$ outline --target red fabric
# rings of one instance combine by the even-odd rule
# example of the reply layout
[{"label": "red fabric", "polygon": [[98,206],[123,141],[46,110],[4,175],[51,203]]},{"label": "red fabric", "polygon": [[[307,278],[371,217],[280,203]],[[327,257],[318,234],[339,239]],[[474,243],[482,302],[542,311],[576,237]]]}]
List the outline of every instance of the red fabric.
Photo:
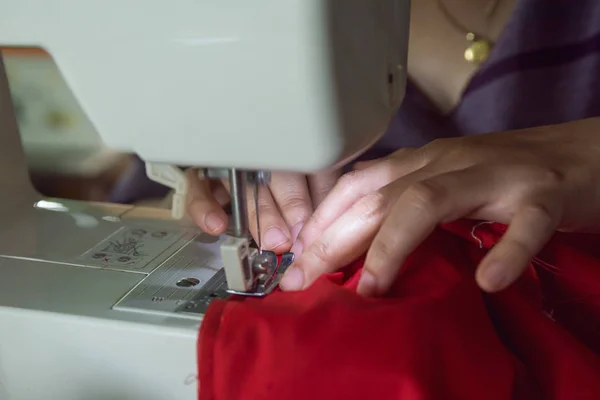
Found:
[{"label": "red fabric", "polygon": [[518,282],[503,292],[492,295],[482,294],[474,280],[474,270],[486,252],[503,234],[504,226],[488,224],[479,224],[463,221],[439,228],[406,262],[401,275],[386,297],[374,299],[362,298],[355,293],[361,266],[360,261],[341,272],[322,277],[306,291],[294,293],[276,292],[264,299],[240,299],[213,302],[205,317],[198,340],[199,400],[310,399],[461,399],[600,399],[600,241],[597,236],[557,235]]}]

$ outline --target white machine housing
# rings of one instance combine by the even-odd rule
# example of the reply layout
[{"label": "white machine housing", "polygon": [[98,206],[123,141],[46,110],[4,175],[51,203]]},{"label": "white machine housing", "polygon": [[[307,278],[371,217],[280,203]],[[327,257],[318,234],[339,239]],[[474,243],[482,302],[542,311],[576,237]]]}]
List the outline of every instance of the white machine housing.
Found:
[{"label": "white machine housing", "polygon": [[110,147],[139,154],[145,161],[190,166],[315,172],[349,160],[381,137],[404,94],[408,28],[408,0],[179,0],[170,1],[118,0],[89,1],[75,0],[0,0],[0,45],[42,47],[50,53],[93,124]]},{"label": "white machine housing", "polygon": [[[104,140],[116,148],[137,152],[153,165],[166,164],[302,171],[309,172],[329,167],[357,154],[381,135],[403,96],[408,35],[409,0],[178,0],[170,1],[0,0],[0,46],[41,46],[50,52],[70,87]],[[158,209],[42,198],[31,186],[2,62],[0,62],[0,400],[62,399],[190,400],[196,398],[196,341],[203,313],[194,312],[195,302],[222,268],[217,246],[224,238],[210,238],[185,220],[177,221]],[[143,231],[143,251],[117,250]],[[201,283],[188,288],[177,284],[188,278]]]}]

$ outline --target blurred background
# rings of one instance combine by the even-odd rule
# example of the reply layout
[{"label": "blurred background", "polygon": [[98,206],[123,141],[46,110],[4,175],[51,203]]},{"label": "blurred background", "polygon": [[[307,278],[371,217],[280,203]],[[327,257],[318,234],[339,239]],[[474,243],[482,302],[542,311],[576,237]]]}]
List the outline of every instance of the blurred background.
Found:
[{"label": "blurred background", "polygon": [[12,49],[0,48],[6,67],[11,93],[17,116],[22,142],[28,161],[31,179],[38,191],[47,196],[92,201],[113,201],[123,203],[149,202],[153,205],[164,205],[167,190],[144,179],[143,164],[135,155],[120,153],[106,148],[65,82],[51,57],[41,49]]}]

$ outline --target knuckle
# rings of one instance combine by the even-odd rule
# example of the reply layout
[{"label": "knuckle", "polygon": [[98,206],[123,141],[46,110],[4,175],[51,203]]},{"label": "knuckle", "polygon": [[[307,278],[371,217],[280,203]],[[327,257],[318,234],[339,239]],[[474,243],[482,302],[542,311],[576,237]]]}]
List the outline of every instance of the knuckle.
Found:
[{"label": "knuckle", "polygon": [[370,193],[363,197],[357,202],[355,207],[361,219],[366,221],[384,214],[388,203],[388,199],[386,195],[379,191]]},{"label": "knuckle", "polygon": [[351,171],[343,175],[338,181],[337,186],[345,192],[351,190],[359,185],[361,180],[364,175],[363,171],[357,170]]},{"label": "knuckle", "polygon": [[486,147],[474,141],[461,140],[459,139],[454,142],[444,152],[443,157],[457,167],[463,167],[471,166],[486,159],[490,160],[490,155]]},{"label": "knuckle", "polygon": [[[397,178],[398,173],[398,169],[404,166],[406,157],[400,154],[393,157],[388,157],[382,160],[378,165],[379,174],[386,177],[386,181],[391,181]],[[408,152],[403,154],[408,156]]]},{"label": "knuckle", "polygon": [[416,151],[418,151],[418,148],[405,147],[397,150],[387,157],[386,158],[394,159],[394,158],[398,157],[402,158],[412,154]]},{"label": "knuckle", "polygon": [[272,214],[275,209],[275,207],[271,200],[262,199],[256,205],[253,197],[251,197],[246,199],[247,206],[249,217],[251,221],[255,221],[258,213],[262,220],[265,216]]},{"label": "knuckle", "polygon": [[417,150],[416,150],[414,154],[414,155],[417,160],[416,165],[419,169],[423,168],[427,166],[433,162],[436,156],[435,153],[425,148],[421,148]]},{"label": "knuckle", "polygon": [[312,187],[318,190],[322,190],[324,191],[329,190],[335,185],[338,180],[342,175],[342,170],[335,170],[322,173],[318,173],[309,175],[306,178]]},{"label": "knuckle", "polygon": [[306,208],[307,202],[306,198],[298,194],[290,194],[283,198],[280,202],[279,206],[281,209],[288,210],[295,209]]},{"label": "knuckle", "polygon": [[537,221],[541,223],[550,225],[555,219],[554,212],[550,208],[545,205],[541,203],[534,203],[536,204],[531,204],[525,207],[526,212],[532,220]]},{"label": "knuckle", "polygon": [[310,209],[308,206],[307,199],[301,196],[291,196],[281,201],[278,205],[282,213],[288,216],[293,219],[292,224],[294,224],[305,221],[310,217]]},{"label": "knuckle", "polygon": [[436,150],[440,149],[447,148],[448,139],[444,138],[436,138],[428,143],[425,147],[431,150]]},{"label": "knuckle", "polygon": [[354,164],[353,169],[354,170],[363,170],[368,168],[374,165],[376,161],[374,160],[370,161],[359,161]]},{"label": "knuckle", "polygon": [[331,252],[331,247],[326,241],[318,240],[311,245],[309,250],[313,257],[317,260],[319,264],[328,264],[330,260]]},{"label": "knuckle", "polygon": [[459,140],[452,144],[444,153],[445,156],[454,160],[461,160],[470,157],[473,152],[472,149],[476,146],[471,145]]},{"label": "knuckle", "polygon": [[382,262],[388,260],[393,256],[394,252],[394,246],[386,241],[379,240],[372,243],[370,251],[372,252],[373,256],[377,262]]},{"label": "knuckle", "polygon": [[312,238],[314,238],[317,233],[322,233],[326,225],[326,220],[324,216],[317,212],[314,212],[308,219],[298,236],[297,239],[302,245],[307,245]]},{"label": "knuckle", "polygon": [[326,221],[325,217],[319,211],[315,211],[309,218],[306,225],[306,228],[310,226],[313,227],[317,227],[324,226]]},{"label": "knuckle", "polygon": [[464,141],[460,138],[438,138],[433,140],[421,148],[423,152],[423,156],[431,160],[447,153],[462,150],[465,146]]},{"label": "knuckle", "polygon": [[566,179],[565,174],[561,171],[555,168],[546,168],[548,169],[541,170],[538,175],[538,182],[545,187],[552,187],[559,186],[565,183]]},{"label": "knuckle", "polygon": [[437,184],[431,180],[427,180],[414,183],[406,190],[405,195],[410,206],[421,212],[429,212],[433,209],[448,200],[449,194],[445,187]]},{"label": "knuckle", "polygon": [[[275,207],[271,204],[267,202],[263,202],[258,204],[258,211],[259,215],[264,215],[272,213],[275,209]],[[256,217],[256,210],[254,210],[253,216]]]},{"label": "knuckle", "polygon": [[308,207],[314,209],[318,208],[321,203],[329,196],[335,184],[335,181],[329,185],[321,185],[317,187],[311,185],[310,189],[310,197],[308,200]]}]

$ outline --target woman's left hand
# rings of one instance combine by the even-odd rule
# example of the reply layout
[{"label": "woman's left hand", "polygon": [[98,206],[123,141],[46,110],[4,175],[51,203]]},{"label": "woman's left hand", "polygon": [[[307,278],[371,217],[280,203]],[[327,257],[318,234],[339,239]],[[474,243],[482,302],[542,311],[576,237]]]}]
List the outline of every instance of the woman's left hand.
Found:
[{"label": "woman's left hand", "polygon": [[501,240],[482,261],[476,273],[477,283],[486,291],[501,290],[516,280],[531,260],[558,229],[566,231],[590,231],[600,229],[600,119],[590,119],[561,125],[435,141],[422,148],[401,150],[384,159],[364,164],[342,178],[304,226],[292,250],[300,255],[281,281],[283,290],[299,290],[307,287],[321,274],[332,272],[368,252],[357,292],[366,295],[379,295],[389,289],[406,257],[440,224],[465,217],[508,224],[509,228]]}]

